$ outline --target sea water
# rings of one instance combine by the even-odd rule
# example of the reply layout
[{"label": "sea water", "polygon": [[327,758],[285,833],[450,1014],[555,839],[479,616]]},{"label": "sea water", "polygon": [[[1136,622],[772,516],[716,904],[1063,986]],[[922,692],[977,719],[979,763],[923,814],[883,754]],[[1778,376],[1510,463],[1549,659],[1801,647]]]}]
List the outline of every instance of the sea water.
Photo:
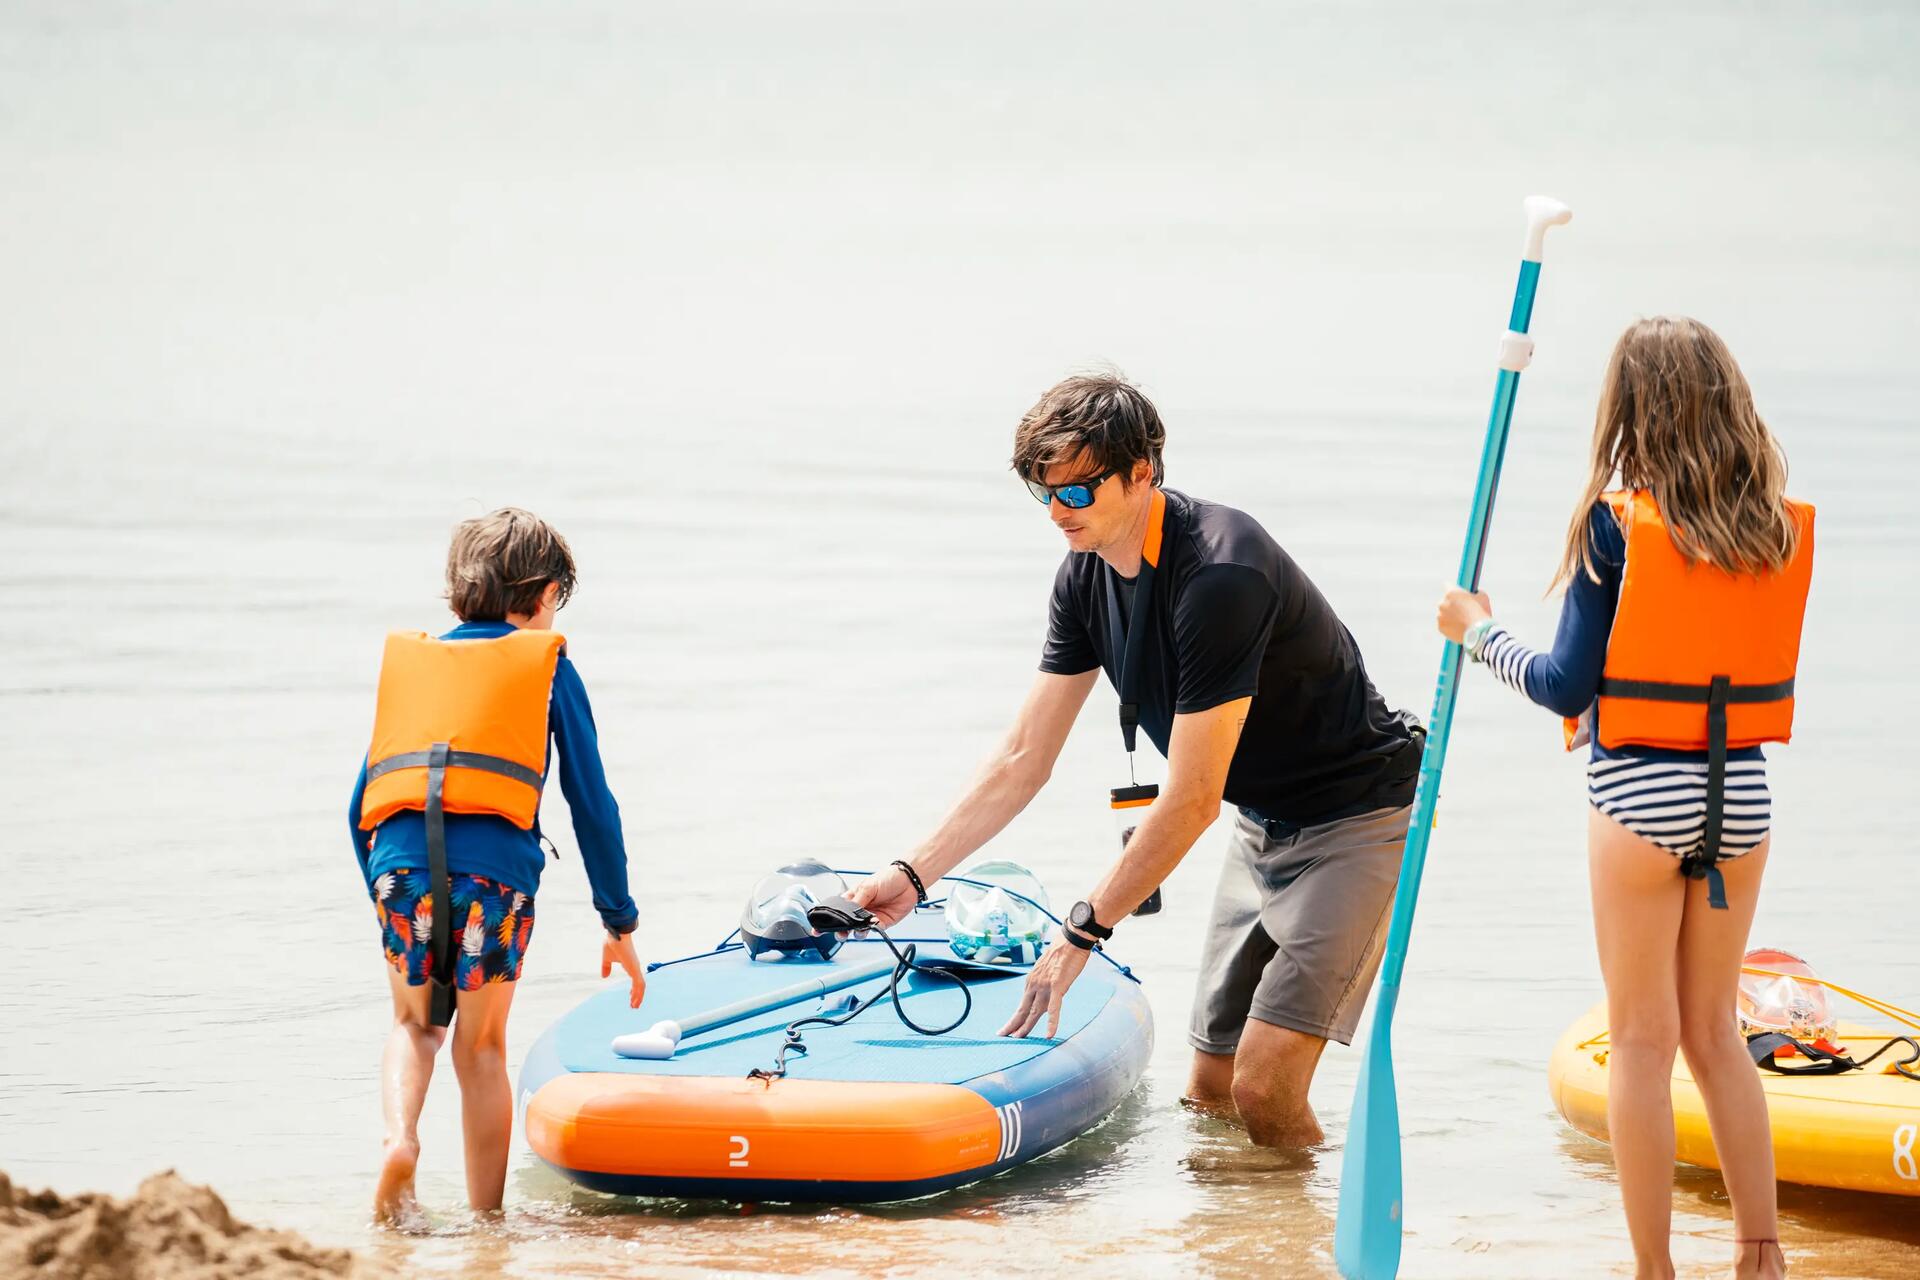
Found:
[{"label": "sea water", "polygon": [[[11,615],[0,672],[6,907],[0,934],[0,1166],[24,1184],[121,1190],[165,1165],[220,1188],[241,1212],[424,1271],[468,1275],[921,1274],[1328,1275],[1340,1152],[1359,1050],[1330,1047],[1315,1086],[1327,1147],[1277,1155],[1180,1106],[1194,965],[1226,831],[1211,829],[1167,884],[1165,912],[1123,924],[1113,950],[1144,974],[1158,1026],[1150,1077],[1101,1129],[1018,1172],[935,1199],[888,1207],[787,1209],[615,1201],[575,1190],[516,1145],[504,1219],[476,1227],[461,1214],[457,1095],[444,1065],[426,1109],[421,1189],[439,1230],[399,1239],[365,1226],[380,1137],[376,1066],[389,1015],[375,923],[347,845],[345,801],[367,735],[382,632],[446,626],[439,571],[453,522],[510,502],[552,518],[580,557],[580,595],[559,619],[589,690],[624,817],[645,957],[662,960],[717,941],[761,873],[802,853],[860,869],[906,854],[1005,730],[1036,664],[1059,539],[1005,465],[1013,422],[1070,368],[1112,360],[1153,394],[1168,422],[1170,484],[1253,512],[1297,558],[1352,628],[1388,701],[1425,715],[1439,651],[1431,608],[1454,568],[1530,191],[1552,192],[1577,210],[1550,245],[1485,577],[1502,619],[1541,644],[1556,610],[1543,596],[1577,491],[1607,347],[1635,315],[1684,311],[1717,326],[1739,356],[1821,522],[1795,743],[1772,752],[1777,840],[1753,941],[1792,949],[1844,984],[1920,1004],[1909,738],[1919,711],[1915,391],[1920,16],[1910,5],[962,5],[514,2],[10,4],[1,12],[0,570]],[[1569,1131],[1546,1096],[1545,1063],[1560,1029],[1601,995],[1586,911],[1581,771],[1549,717],[1468,671],[1396,1026],[1410,1276],[1603,1275],[1629,1258],[1609,1149]],[[1103,685],[1043,793],[986,853],[1034,867],[1057,903],[1083,897],[1113,856],[1105,792],[1127,776]],[[546,799],[557,844],[510,1033],[510,1057],[598,985],[599,934],[560,796]],[[1782,1234],[1798,1275],[1898,1276],[1920,1268],[1920,1203],[1782,1187]],[[1717,1274],[1733,1231],[1717,1175],[1678,1173],[1674,1252],[1688,1274]]]}]

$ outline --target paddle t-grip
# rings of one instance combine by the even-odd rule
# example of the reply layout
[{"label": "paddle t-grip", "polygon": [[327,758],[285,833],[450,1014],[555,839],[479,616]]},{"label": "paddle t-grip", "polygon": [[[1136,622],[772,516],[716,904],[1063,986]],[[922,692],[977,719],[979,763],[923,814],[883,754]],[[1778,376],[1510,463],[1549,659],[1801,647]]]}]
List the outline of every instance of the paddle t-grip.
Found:
[{"label": "paddle t-grip", "polygon": [[1572,212],[1569,206],[1555,198],[1543,195],[1534,195],[1525,198],[1524,207],[1528,223],[1526,244],[1523,259],[1537,263],[1541,261],[1546,232],[1550,227],[1565,224],[1571,220]]},{"label": "paddle t-grip", "polygon": [[611,1045],[613,1052],[622,1057],[649,1060],[666,1060],[672,1058],[683,1035],[680,1024],[670,1019],[655,1024],[645,1032],[632,1033],[615,1038]]}]

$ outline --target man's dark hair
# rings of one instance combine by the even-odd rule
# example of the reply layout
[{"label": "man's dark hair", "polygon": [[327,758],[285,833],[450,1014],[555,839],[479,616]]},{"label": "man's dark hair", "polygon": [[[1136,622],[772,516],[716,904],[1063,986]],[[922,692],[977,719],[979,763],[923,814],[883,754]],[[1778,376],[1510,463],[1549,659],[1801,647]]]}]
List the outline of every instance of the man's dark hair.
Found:
[{"label": "man's dark hair", "polygon": [[537,610],[548,583],[559,584],[558,605],[565,605],[576,585],[576,567],[567,542],[549,523],[520,508],[502,508],[482,517],[467,520],[456,526],[449,551],[446,572],[448,602],[454,613],[464,621],[504,621],[508,614],[530,615]]},{"label": "man's dark hair", "polygon": [[1050,388],[1022,418],[1015,433],[1012,467],[1023,479],[1039,479],[1047,467],[1077,458],[1084,450],[1100,471],[1116,471],[1129,481],[1135,461],[1145,459],[1151,464],[1153,485],[1163,484],[1165,431],[1158,413],[1147,397],[1116,371],[1071,376]]}]

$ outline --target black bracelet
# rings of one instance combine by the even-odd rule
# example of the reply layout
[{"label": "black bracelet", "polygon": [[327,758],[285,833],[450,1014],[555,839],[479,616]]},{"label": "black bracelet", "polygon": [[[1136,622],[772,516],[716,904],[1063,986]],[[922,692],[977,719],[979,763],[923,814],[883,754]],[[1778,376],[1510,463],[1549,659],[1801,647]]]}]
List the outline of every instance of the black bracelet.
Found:
[{"label": "black bracelet", "polygon": [[889,865],[901,869],[911,883],[915,891],[917,899],[916,906],[923,906],[927,904],[929,899],[923,882],[912,866],[906,860],[895,860]]}]

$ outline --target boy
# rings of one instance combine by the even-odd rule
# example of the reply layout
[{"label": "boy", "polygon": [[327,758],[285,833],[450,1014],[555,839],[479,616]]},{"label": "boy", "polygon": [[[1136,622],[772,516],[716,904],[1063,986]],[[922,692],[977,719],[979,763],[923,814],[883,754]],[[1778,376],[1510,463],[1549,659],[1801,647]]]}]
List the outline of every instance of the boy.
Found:
[{"label": "boy", "polygon": [[393,1225],[416,1215],[417,1125],[437,1052],[452,1024],[452,1058],[461,1089],[469,1206],[478,1211],[497,1211],[502,1201],[512,1129],[512,1100],[505,1059],[505,1023],[534,921],[534,899],[543,865],[537,810],[553,741],[594,903],[609,936],[603,947],[602,977],[617,963],[631,980],[630,1004],[638,1008],[646,985],[631,939],[638,913],[630,896],[618,807],[606,783],[587,695],[551,624],[574,590],[577,572],[567,543],[550,525],[524,510],[504,508],[456,527],[447,561],[447,599],[460,624],[437,640],[420,632],[391,634],[386,644],[371,748],[353,790],[349,813],[353,844],[382,929],[395,1018],[382,1059],[384,1155],[374,1206],[376,1220]]}]

